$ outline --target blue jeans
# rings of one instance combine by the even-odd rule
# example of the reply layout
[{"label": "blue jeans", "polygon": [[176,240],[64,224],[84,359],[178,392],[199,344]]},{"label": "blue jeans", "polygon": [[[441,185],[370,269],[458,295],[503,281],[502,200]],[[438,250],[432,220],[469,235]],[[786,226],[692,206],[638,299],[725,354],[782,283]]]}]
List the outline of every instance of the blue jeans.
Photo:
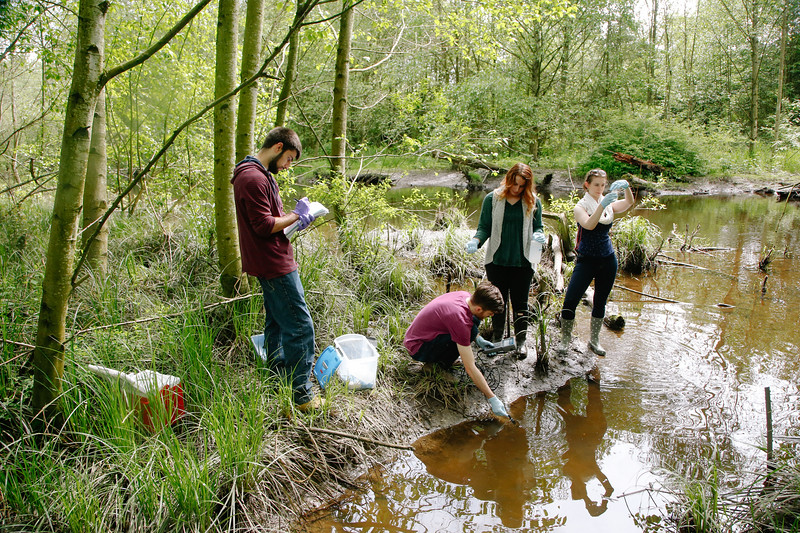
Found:
[{"label": "blue jeans", "polygon": [[565,296],[561,317],[569,320],[574,319],[576,306],[594,278],[595,288],[591,317],[601,318],[605,316],[606,303],[611,291],[616,275],[618,263],[614,253],[604,257],[578,256]]},{"label": "blue jeans", "polygon": [[268,366],[279,375],[287,377],[291,383],[295,404],[303,404],[313,399],[310,377],[313,365],[315,349],[315,337],[313,323],[304,298],[304,291],[297,270],[285,275],[270,279],[258,278],[262,288],[266,315],[264,332]]},{"label": "blue jeans", "polygon": [[[433,339],[422,344],[417,352],[411,356],[413,359],[424,363],[432,363],[437,364],[448,370],[459,356],[458,347],[455,341],[453,341],[450,334],[441,334]],[[478,327],[481,320],[473,316],[473,325],[471,329],[470,340],[474,341],[478,334]]]}]

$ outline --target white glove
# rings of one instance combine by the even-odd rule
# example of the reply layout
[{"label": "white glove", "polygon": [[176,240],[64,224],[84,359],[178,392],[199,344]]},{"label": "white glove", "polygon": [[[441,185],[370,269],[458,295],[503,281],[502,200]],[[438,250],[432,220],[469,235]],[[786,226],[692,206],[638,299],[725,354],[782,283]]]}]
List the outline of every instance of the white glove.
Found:
[{"label": "white glove", "polygon": [[495,415],[503,417],[510,418],[503,404],[496,396],[492,396],[488,401],[491,407],[492,411]]},{"label": "white glove", "polygon": [[547,241],[547,239],[543,231],[542,230],[538,230],[534,232],[532,237],[534,241],[535,241],[543,245],[545,245]]},{"label": "white glove", "polygon": [[466,243],[466,252],[470,254],[473,254],[477,252],[479,241],[480,240],[476,238],[472,238],[469,242]]}]

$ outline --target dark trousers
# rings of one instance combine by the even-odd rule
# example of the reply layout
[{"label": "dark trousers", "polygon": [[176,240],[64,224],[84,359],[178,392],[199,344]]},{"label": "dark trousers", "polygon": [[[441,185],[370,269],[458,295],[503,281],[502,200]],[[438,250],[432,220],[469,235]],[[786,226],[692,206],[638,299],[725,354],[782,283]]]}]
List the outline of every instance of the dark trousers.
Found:
[{"label": "dark trousers", "polygon": [[605,317],[605,309],[616,275],[618,262],[615,253],[605,257],[596,257],[578,256],[565,296],[561,315],[563,319],[574,319],[576,307],[592,280],[594,280],[594,294],[592,312],[592,317],[601,318]]},{"label": "dark trousers", "polygon": [[503,331],[507,313],[512,311],[509,307],[509,299],[513,313],[514,332],[518,341],[524,341],[524,335],[529,323],[529,316],[528,299],[534,270],[529,266],[523,267],[514,267],[502,266],[490,263],[485,265],[488,280],[499,289],[503,296],[505,306],[504,313],[496,314],[492,317],[493,339],[496,343],[503,338]]},{"label": "dark trousers", "polygon": [[[449,369],[459,356],[458,348],[456,342],[452,340],[450,334],[441,334],[430,341],[424,342],[415,355],[411,355],[413,359],[424,363],[434,363]],[[478,334],[478,326],[481,320],[473,316],[473,324],[470,336],[470,342],[474,341]]]}]

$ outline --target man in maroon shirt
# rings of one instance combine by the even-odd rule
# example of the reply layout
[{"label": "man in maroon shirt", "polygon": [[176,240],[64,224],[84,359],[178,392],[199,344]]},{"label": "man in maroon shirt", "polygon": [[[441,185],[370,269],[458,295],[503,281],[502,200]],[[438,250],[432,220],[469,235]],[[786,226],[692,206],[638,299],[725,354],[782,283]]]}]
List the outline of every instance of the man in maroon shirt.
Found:
[{"label": "man in maroon shirt", "polygon": [[288,378],[293,388],[294,402],[301,411],[321,408],[324,400],[313,395],[310,379],[315,351],[314,326],[304,298],[304,293],[291,245],[283,230],[299,220],[299,230],[307,227],[314,219],[308,212],[308,199],[300,200],[292,213],[285,213],[274,175],[288,168],[301,154],[301,143],[297,134],[291,129],[279,127],[269,131],[261,148],[255,156],[248,156],[236,165],[232,180],[237,218],[243,270],[247,273],[257,277],[262,287],[266,314],[264,347],[267,355],[266,364],[279,375]]},{"label": "man in maroon shirt", "polygon": [[438,365],[448,369],[460,355],[465,370],[473,382],[486,397],[494,414],[504,417],[509,416],[503,404],[490,388],[482,372],[475,364],[475,357],[470,343],[477,338],[479,321],[504,311],[503,297],[498,288],[487,281],[479,283],[473,294],[465,291],[450,292],[439,296],[425,306],[413,320],[404,337],[404,344],[412,358],[428,365]]}]

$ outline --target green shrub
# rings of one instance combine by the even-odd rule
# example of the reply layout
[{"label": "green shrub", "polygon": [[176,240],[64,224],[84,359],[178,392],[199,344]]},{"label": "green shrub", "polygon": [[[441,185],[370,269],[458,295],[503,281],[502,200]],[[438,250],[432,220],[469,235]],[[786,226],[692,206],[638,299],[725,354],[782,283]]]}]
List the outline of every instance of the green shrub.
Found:
[{"label": "green shrub", "polygon": [[[610,179],[618,178],[625,173],[634,171],[636,167],[614,159],[613,153],[623,153],[664,167],[666,176],[676,179],[692,176],[701,176],[705,171],[705,164],[695,146],[688,129],[650,117],[616,116],[605,123],[604,132],[598,140],[598,148],[579,169],[582,175],[592,168],[603,168],[608,174]],[[648,171],[641,170],[642,175],[652,174]]]},{"label": "green shrub", "polygon": [[622,219],[614,225],[612,240],[616,249],[620,269],[629,273],[639,274],[655,267],[655,257],[660,250],[663,243],[660,230],[657,226],[642,217],[636,216]]}]

